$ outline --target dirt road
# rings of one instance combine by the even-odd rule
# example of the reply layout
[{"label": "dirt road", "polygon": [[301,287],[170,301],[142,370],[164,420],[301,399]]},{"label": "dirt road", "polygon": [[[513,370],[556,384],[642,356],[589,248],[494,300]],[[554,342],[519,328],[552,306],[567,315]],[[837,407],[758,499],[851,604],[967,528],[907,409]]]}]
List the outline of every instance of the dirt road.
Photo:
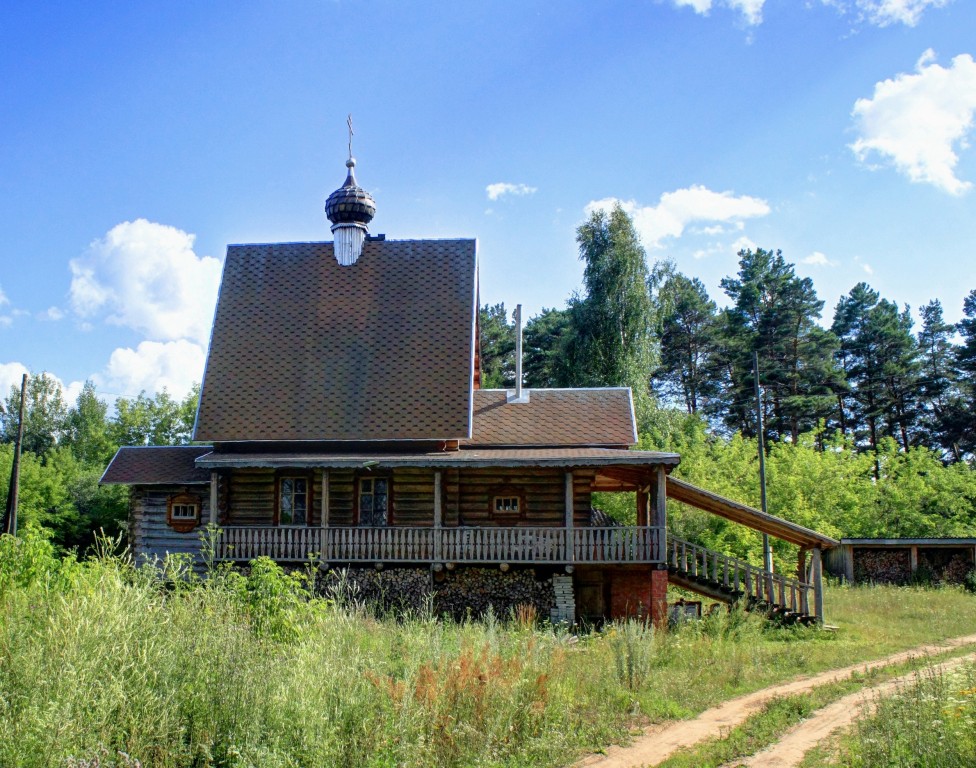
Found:
[{"label": "dirt road", "polygon": [[[575,764],[575,768],[639,768],[656,765],[681,748],[688,747],[706,739],[719,737],[744,721],[773,698],[802,693],[821,685],[849,678],[853,672],[861,672],[953,649],[976,644],[976,635],[969,635],[940,643],[921,646],[876,660],[864,662],[775,685],[723,703],[690,720],[652,726],[627,747],[610,747],[605,754],[587,756]],[[748,763],[754,766],[790,765],[794,763]]]}]

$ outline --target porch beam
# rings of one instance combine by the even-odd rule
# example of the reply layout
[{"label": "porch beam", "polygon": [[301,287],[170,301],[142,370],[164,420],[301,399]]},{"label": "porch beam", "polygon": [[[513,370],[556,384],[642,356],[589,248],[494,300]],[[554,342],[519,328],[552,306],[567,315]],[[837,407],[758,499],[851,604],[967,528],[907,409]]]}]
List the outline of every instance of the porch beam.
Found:
[{"label": "porch beam", "polygon": [[574,498],[573,475],[572,471],[565,472],[565,527],[566,531],[565,556],[566,563],[573,563],[573,538],[574,516]]},{"label": "porch beam", "polygon": [[213,470],[210,474],[210,492],[209,525],[216,525],[218,520],[217,512],[218,496],[218,472]]},{"label": "porch beam", "polygon": [[434,558],[435,562],[439,562],[442,558],[442,538],[441,533],[443,525],[442,475],[442,471],[434,471],[434,507],[433,511],[434,543]]}]

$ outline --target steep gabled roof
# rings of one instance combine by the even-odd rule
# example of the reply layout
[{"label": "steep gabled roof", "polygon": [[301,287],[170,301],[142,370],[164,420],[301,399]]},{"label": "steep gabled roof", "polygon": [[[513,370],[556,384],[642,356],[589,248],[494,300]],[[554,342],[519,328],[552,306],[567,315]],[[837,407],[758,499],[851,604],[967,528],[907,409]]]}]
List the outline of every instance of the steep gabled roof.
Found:
[{"label": "steep gabled roof", "polygon": [[524,390],[526,402],[509,402],[507,390],[476,390],[474,394],[474,421],[471,439],[462,442],[463,447],[511,446],[628,446],[637,443],[637,437],[630,388],[593,388],[589,389],[542,389]]},{"label": "steep gabled roof", "polygon": [[195,463],[196,459],[212,452],[212,446],[126,446],[119,449],[101,478],[100,483],[104,484],[143,485],[184,485],[208,483],[210,479],[210,470],[198,468]]},{"label": "steep gabled roof", "polygon": [[195,429],[195,439],[211,441],[450,440],[469,437],[477,286],[476,244],[475,240],[436,240],[404,241],[368,240],[357,263],[341,267],[334,258],[332,242],[229,246],[227,253]]}]

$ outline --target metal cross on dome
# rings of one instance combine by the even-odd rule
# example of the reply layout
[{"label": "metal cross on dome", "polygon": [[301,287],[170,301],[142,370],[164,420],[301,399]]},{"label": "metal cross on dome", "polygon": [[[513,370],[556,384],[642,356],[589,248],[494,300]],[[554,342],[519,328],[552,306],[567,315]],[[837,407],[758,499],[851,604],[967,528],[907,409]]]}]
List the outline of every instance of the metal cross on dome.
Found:
[{"label": "metal cross on dome", "polygon": [[353,127],[351,112],[347,118],[347,123],[349,136],[348,143],[349,157],[351,160],[353,156],[351,147],[352,145],[352,138],[354,134]]}]

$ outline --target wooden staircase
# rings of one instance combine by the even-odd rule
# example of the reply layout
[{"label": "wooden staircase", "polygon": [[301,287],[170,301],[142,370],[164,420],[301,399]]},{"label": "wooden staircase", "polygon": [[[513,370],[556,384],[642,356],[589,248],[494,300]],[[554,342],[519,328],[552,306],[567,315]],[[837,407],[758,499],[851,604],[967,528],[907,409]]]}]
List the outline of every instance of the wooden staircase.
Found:
[{"label": "wooden staircase", "polygon": [[816,623],[819,619],[812,610],[811,599],[814,593],[814,585],[795,578],[764,570],[741,560],[668,535],[667,540],[667,563],[669,571],[669,581],[675,585],[711,599],[731,604],[742,602],[746,610],[757,610],[785,623]]}]

